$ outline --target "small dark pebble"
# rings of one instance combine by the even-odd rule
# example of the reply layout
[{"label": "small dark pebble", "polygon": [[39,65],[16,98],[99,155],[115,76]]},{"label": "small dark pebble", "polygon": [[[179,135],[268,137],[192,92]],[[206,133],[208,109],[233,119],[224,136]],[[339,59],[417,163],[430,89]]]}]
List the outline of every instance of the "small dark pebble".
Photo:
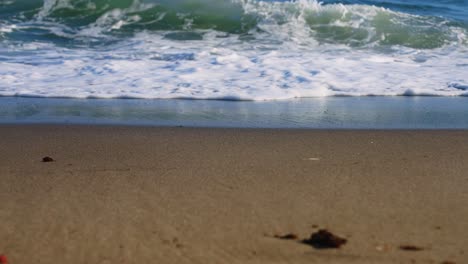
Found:
[{"label": "small dark pebble", "polygon": [[42,157],[42,162],[51,162],[56,161],[52,158],[47,156],[43,158]]},{"label": "small dark pebble", "polygon": [[343,238],[337,236],[325,229],[321,229],[317,231],[319,232],[312,233],[309,239],[306,239],[302,241],[302,243],[310,245],[315,248],[319,249],[340,248],[343,245],[347,243],[347,240]]},{"label": "small dark pebble", "polygon": [[451,261],[445,261],[441,262],[441,264],[457,264],[455,262]]},{"label": "small dark pebble", "polygon": [[279,239],[290,240],[297,240],[298,238],[299,237],[295,234],[291,233],[284,235],[275,235],[274,237]]},{"label": "small dark pebble", "polygon": [[399,247],[401,250],[410,251],[420,251],[424,250],[424,248],[411,245],[403,245]]},{"label": "small dark pebble", "polygon": [[310,227],[314,228],[318,228],[319,226],[315,224],[314,224]]}]

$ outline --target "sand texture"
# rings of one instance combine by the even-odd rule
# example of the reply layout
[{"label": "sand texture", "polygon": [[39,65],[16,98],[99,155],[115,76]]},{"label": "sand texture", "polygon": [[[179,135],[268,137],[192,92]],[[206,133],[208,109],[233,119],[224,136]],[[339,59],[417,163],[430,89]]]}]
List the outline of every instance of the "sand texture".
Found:
[{"label": "sand texture", "polygon": [[[10,264],[51,263],[201,263],[360,263],[468,263],[468,131],[336,131],[221,129],[66,126],[0,126],[0,253],[7,256]],[[338,249],[317,249],[299,242],[323,227],[348,241]],[[297,235],[295,239],[279,239],[274,236]],[[41,162],[47,155],[56,161]]]}]

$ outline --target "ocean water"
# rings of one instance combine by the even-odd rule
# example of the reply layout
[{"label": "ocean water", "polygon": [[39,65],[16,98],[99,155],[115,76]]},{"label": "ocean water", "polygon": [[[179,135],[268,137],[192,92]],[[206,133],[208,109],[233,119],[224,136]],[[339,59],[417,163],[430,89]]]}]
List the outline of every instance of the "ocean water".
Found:
[{"label": "ocean water", "polygon": [[288,100],[264,101],[183,100],[159,100],[137,99],[130,100],[112,99],[100,99],[40,98],[6,97],[0,98],[0,124],[59,124],[149,126],[165,126],[243,128],[326,129],[462,129],[468,129],[468,106],[466,97],[320,97]]},{"label": "ocean water", "polygon": [[354,0],[334,1],[298,0],[292,1],[262,0],[0,0],[0,96],[81,98],[208,99],[270,101],[297,98],[341,96],[420,96],[425,95],[448,96],[468,96],[468,0]]}]

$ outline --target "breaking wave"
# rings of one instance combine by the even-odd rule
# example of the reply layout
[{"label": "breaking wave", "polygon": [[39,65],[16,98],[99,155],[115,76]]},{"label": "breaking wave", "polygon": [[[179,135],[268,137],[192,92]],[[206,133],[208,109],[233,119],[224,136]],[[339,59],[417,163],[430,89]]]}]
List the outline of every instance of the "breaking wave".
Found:
[{"label": "breaking wave", "polygon": [[282,1],[238,0],[223,1],[210,0],[0,0],[0,96],[28,96],[100,98],[174,98],[264,100],[314,96],[413,95],[439,95],[443,96],[466,95],[468,62],[467,22],[456,14],[451,17],[411,12],[403,12],[401,5],[393,8],[368,4],[373,1],[319,2],[312,0]]}]

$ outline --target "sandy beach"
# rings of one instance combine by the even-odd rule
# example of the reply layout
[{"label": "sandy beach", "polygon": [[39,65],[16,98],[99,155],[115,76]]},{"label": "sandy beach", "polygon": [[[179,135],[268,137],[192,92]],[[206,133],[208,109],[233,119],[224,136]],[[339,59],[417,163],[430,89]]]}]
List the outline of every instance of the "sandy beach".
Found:
[{"label": "sandy beach", "polygon": [[[94,126],[0,125],[0,254],[5,254],[10,264],[45,263],[319,263],[468,263],[468,131],[356,131],[169,128]],[[299,242],[320,229],[326,229],[348,240],[340,249],[318,249]],[[274,237],[294,233],[298,239],[286,240]],[[54,162],[41,162],[48,155]]]}]

